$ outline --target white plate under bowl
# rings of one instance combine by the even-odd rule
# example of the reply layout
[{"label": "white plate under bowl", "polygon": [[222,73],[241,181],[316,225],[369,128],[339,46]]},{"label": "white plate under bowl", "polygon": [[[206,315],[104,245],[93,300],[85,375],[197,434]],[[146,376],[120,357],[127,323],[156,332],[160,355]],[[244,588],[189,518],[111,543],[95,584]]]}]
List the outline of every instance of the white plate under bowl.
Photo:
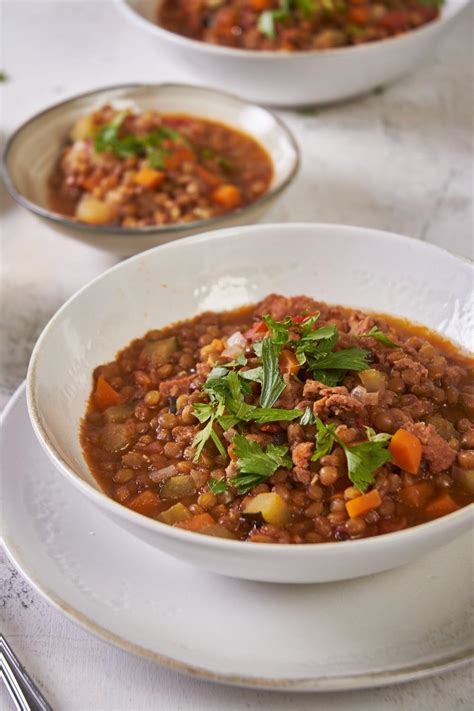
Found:
[{"label": "white plate under bowl", "polygon": [[356,96],[399,78],[413,69],[434,48],[453,25],[453,21],[470,0],[445,0],[440,18],[417,29],[389,39],[355,46],[323,50],[283,52],[236,49],[193,40],[160,27],[156,22],[157,10],[161,0],[120,0],[119,5],[128,19],[147,33],[162,57],[175,64],[182,64],[187,76],[195,76],[197,81],[223,89],[230,87],[241,95],[251,100],[284,107],[334,102]]},{"label": "white plate under bowl", "polygon": [[396,570],[348,582],[319,585],[276,585],[238,581],[207,573],[178,561],[139,541],[109,521],[84,497],[60,477],[40,447],[29,423],[24,386],[20,388],[5,409],[2,431],[2,464],[0,479],[3,542],[9,556],[34,587],[65,614],[91,632],[131,652],[199,678],[236,685],[281,690],[345,690],[406,681],[451,669],[468,661],[472,655],[472,546],[469,536],[463,536],[414,563]]}]

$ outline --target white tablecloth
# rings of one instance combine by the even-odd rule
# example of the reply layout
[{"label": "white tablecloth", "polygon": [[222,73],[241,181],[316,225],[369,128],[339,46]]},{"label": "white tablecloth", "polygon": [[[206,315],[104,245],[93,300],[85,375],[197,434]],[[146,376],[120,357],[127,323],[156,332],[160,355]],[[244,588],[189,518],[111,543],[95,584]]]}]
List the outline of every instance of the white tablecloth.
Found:
[{"label": "white tablecloth", "polygon": [[[297,181],[267,217],[267,221],[307,221],[338,222],[383,228],[431,242],[464,256],[472,256],[472,69],[472,12],[466,12],[453,31],[415,73],[396,84],[356,101],[313,111],[280,113],[296,134],[303,149],[303,167]],[[228,688],[183,677],[113,648],[72,624],[35,593],[0,551],[0,610],[2,629],[57,711],[136,711],[155,709],[189,711],[319,709],[326,711],[367,711],[401,709],[424,711],[446,711],[467,707],[473,688],[470,669],[402,686],[347,694],[294,696]],[[127,81],[200,80],[177,72],[157,51],[146,35],[128,24],[111,0],[1,0],[3,53],[1,64],[9,79],[0,85],[3,123],[1,141],[22,121],[50,104],[91,88]],[[43,325],[71,293],[116,261],[113,257],[59,236],[16,205],[2,192],[1,266],[0,395],[2,407],[25,375],[30,351]],[[4,689],[0,686],[0,708],[11,708]]]}]

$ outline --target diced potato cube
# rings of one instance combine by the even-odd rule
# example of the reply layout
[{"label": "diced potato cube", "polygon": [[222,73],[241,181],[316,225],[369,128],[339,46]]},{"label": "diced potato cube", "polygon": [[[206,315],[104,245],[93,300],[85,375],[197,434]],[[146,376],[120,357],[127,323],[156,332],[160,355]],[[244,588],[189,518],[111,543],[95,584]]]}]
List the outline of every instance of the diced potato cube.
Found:
[{"label": "diced potato cube", "polygon": [[272,492],[273,493],[262,493],[257,495],[249,502],[245,508],[244,513],[261,513],[265,521],[276,526],[284,526],[290,520],[291,514],[290,508],[280,495]]},{"label": "diced potato cube", "polygon": [[361,381],[363,385],[369,393],[381,392],[385,390],[387,379],[386,374],[379,371],[375,369],[370,368],[359,372],[358,374]]},{"label": "diced potato cube", "polygon": [[104,412],[104,418],[107,423],[123,423],[127,419],[133,415],[134,409],[133,405],[129,404],[122,404],[118,405],[114,405],[107,408]]},{"label": "diced potato cube", "polygon": [[84,194],[77,206],[76,209],[75,215],[78,220],[91,224],[107,224],[113,222],[115,219],[115,212],[112,206],[101,200],[89,194]]},{"label": "diced potato cube", "polygon": [[175,336],[164,339],[150,342],[145,345],[140,355],[140,364],[150,364],[156,368],[161,366],[168,362],[171,355],[178,349],[178,344]]},{"label": "diced potato cube", "polygon": [[85,140],[91,138],[96,134],[98,129],[98,125],[94,123],[91,115],[87,115],[79,118],[74,125],[70,133],[70,136],[73,141],[80,140]]},{"label": "diced potato cube", "polygon": [[181,503],[177,503],[168,509],[157,516],[157,520],[158,520],[169,525],[173,525],[178,522],[188,519],[192,517],[192,515],[188,508]]},{"label": "diced potato cube", "polygon": [[189,496],[194,494],[196,490],[196,485],[192,475],[179,475],[169,478],[163,485],[160,492],[160,497],[165,498],[178,499],[184,496]]}]

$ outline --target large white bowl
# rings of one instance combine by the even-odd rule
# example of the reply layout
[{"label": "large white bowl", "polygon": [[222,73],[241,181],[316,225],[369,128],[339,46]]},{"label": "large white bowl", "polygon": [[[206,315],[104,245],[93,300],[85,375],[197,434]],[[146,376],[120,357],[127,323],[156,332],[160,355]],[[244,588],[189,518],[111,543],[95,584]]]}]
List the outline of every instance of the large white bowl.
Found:
[{"label": "large white bowl", "polygon": [[136,513],[110,499],[100,491],[85,462],[79,440],[79,428],[92,383],[92,371],[97,365],[112,360],[118,350],[147,331],[210,309],[221,310],[256,301],[274,290],[288,295],[305,294],[334,303],[339,303],[403,316],[424,324],[470,349],[473,331],[473,269],[469,264],[433,246],[385,232],[337,225],[290,224],[243,227],[213,232],[166,245],[122,263],[88,285],[64,305],[45,328],[33,352],[29,368],[27,393],[30,416],[39,440],[61,474],[102,510],[112,521],[153,546],[200,567],[234,577],[288,583],[321,582],[355,577],[399,566],[454,538],[471,525],[472,505],[437,520],[410,529],[368,539],[319,545],[263,545],[218,539],[176,529]]},{"label": "large white bowl", "polygon": [[[227,93],[183,84],[132,84],[98,89],[69,99],[40,112],[21,126],[8,141],[2,157],[2,171],[7,189],[16,201],[39,217],[47,220],[50,226],[65,235],[120,256],[128,256],[167,242],[202,231],[257,221],[273,204],[276,199],[289,185],[297,173],[299,165],[299,150],[291,132],[272,112]],[[274,173],[269,190],[256,201],[227,214],[189,223],[178,223],[170,225],[126,228],[115,225],[92,225],[78,222],[52,211],[48,204],[47,183],[63,144],[76,120],[107,103],[121,108],[130,107],[138,111],[154,109],[164,113],[181,113],[218,121],[250,134],[264,146],[273,161]]]},{"label": "large white bowl", "polygon": [[188,72],[195,73],[196,80],[221,88],[228,88],[251,100],[278,106],[291,106],[334,102],[362,94],[398,78],[413,69],[424,56],[434,47],[453,24],[453,20],[470,0],[446,0],[440,19],[397,37],[353,47],[345,47],[321,51],[308,51],[291,53],[247,50],[223,47],[190,39],[164,29],[156,24],[157,9],[161,0],[120,0],[120,6],[130,20],[151,34],[157,48],[166,53],[167,61],[183,63]]}]

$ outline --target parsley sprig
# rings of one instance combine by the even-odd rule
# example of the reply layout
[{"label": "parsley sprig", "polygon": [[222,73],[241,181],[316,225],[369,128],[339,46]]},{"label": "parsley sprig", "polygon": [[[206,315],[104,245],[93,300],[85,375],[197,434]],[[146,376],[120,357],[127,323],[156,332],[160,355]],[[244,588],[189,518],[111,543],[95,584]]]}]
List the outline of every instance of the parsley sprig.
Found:
[{"label": "parsley sprig", "polygon": [[270,477],[278,468],[283,467],[289,469],[292,467],[292,461],[287,446],[281,446],[273,444],[269,444],[264,451],[257,441],[250,440],[242,435],[236,434],[233,441],[237,458],[237,465],[240,473],[229,482],[236,487],[238,495],[247,493],[247,492]]},{"label": "parsley sprig", "polygon": [[110,152],[121,158],[136,156],[146,157],[151,168],[158,169],[165,167],[166,158],[171,152],[168,147],[170,142],[189,146],[187,139],[179,132],[165,125],[161,125],[144,137],[133,134],[120,135],[123,127],[123,123],[129,112],[125,110],[116,114],[110,123],[103,125],[97,133],[94,143],[95,152]]},{"label": "parsley sprig", "polygon": [[239,375],[236,371],[219,365],[211,371],[203,387],[204,392],[209,396],[209,403],[195,403],[193,410],[194,414],[201,423],[207,423],[205,427],[196,434],[192,445],[195,450],[194,462],[198,460],[207,441],[211,439],[221,454],[226,457],[227,453],[221,441],[214,428],[214,423],[218,423],[224,431],[242,422],[256,422],[261,424],[279,421],[290,421],[303,416],[303,411],[299,409],[290,409],[267,407],[259,407],[245,403],[245,396],[251,393],[250,383]]},{"label": "parsley sprig", "polygon": [[398,347],[398,344],[397,344],[386,336],[385,333],[376,326],[373,326],[368,332],[361,335],[362,338],[371,337],[375,339],[388,347]]},{"label": "parsley sprig", "polygon": [[375,482],[374,472],[393,458],[387,448],[387,446],[392,436],[386,433],[377,433],[370,427],[366,427],[367,441],[349,447],[336,433],[336,428],[334,424],[326,425],[317,417],[316,448],[311,460],[316,461],[331,452],[335,442],[339,444],[345,453],[349,477],[352,482],[361,492],[365,492],[368,487]]}]

